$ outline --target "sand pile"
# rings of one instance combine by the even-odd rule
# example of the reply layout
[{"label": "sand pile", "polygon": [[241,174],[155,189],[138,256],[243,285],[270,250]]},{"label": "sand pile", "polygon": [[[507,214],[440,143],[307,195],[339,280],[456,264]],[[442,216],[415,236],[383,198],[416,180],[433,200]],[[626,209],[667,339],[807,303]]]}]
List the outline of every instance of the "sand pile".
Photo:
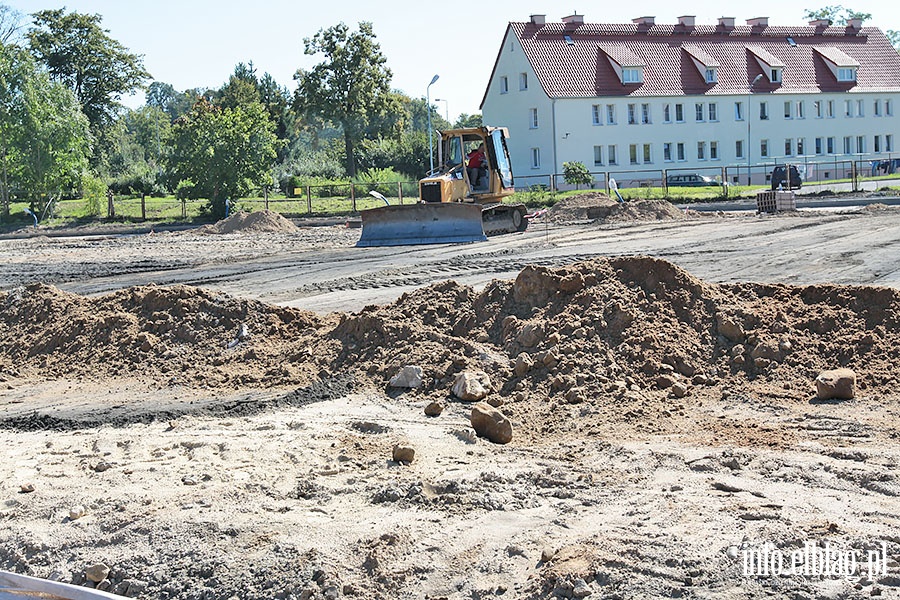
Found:
[{"label": "sand pile", "polygon": [[591,192],[566,198],[554,205],[548,212],[548,216],[551,221],[559,223],[569,223],[588,220],[600,223],[620,223],[665,220],[679,220],[685,218],[685,213],[667,201],[654,199],[642,199],[632,200],[622,203],[610,198],[605,194],[597,192]]},{"label": "sand pile", "polygon": [[425,386],[413,393],[445,399],[457,373],[478,369],[489,374],[494,395],[527,420],[531,435],[563,425],[555,404],[584,404],[594,407],[597,418],[566,426],[589,427],[606,419],[640,418],[647,406],[671,407],[671,396],[690,398],[694,390],[718,386],[737,391],[747,386],[806,401],[813,395],[812,381],[822,368],[849,367],[858,372],[860,392],[871,396],[893,391],[897,384],[895,365],[900,357],[900,292],[889,288],[705,283],[662,259],[633,257],[595,260],[559,269],[528,267],[514,281],[495,281],[479,293],[450,281],[406,294],[392,305],[369,307],[358,313],[321,317],[312,313],[241,300],[188,287],[130,289],[99,298],[82,298],[40,284],[0,295],[0,371],[38,377],[138,376],[159,381],[228,388],[302,385],[346,375],[382,388],[405,364],[422,366]]},{"label": "sand pile", "polygon": [[197,233],[208,234],[226,234],[236,232],[257,232],[290,233],[297,231],[297,227],[292,222],[276,212],[265,210],[248,213],[240,211],[214,224],[204,226],[197,229]]}]

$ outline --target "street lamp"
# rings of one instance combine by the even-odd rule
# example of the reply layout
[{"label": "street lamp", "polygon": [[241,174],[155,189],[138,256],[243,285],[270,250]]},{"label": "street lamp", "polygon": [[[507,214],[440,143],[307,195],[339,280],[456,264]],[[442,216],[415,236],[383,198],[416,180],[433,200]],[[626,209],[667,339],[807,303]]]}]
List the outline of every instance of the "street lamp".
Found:
[{"label": "street lamp", "polygon": [[750,104],[751,100],[751,96],[754,86],[763,78],[763,74],[758,74],[749,85],[747,96],[747,149],[748,175],[747,173],[748,188],[751,184],[751,117],[752,113]]},{"label": "street lamp", "polygon": [[430,87],[439,79],[439,75],[435,74],[426,88],[426,94],[427,102],[426,107],[427,111],[428,131],[429,146],[430,174],[434,169],[434,158],[432,136],[431,103],[430,105]]},{"label": "street lamp", "polygon": [[449,118],[449,104],[447,99],[442,99],[436,98],[435,101],[438,102],[444,102],[445,104],[445,117],[447,122],[450,123]]}]

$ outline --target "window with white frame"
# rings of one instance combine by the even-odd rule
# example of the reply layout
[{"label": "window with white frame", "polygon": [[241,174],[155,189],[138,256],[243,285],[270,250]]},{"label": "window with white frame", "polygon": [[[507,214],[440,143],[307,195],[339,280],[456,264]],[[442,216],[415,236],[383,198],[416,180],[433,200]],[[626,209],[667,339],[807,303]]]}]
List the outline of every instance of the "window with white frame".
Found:
[{"label": "window with white frame", "polygon": [[637,144],[629,144],[629,161],[631,165],[639,164],[638,159],[638,148]]},{"label": "window with white frame", "polygon": [[853,112],[852,101],[848,99],[844,101],[844,111],[845,117],[849,118],[853,116]]},{"label": "window with white frame", "polygon": [[760,156],[764,158],[769,156],[769,147],[767,138],[760,141]]},{"label": "window with white frame", "polygon": [[718,160],[719,158],[718,145],[718,141],[709,141],[709,156],[710,160]]},{"label": "window with white frame", "polygon": [[744,116],[743,103],[741,102],[735,102],[734,104],[735,114],[735,121],[744,121]]},{"label": "window with white frame", "polygon": [[885,152],[894,152],[893,138],[893,134],[885,134]]},{"label": "window with white frame", "polygon": [[841,67],[837,69],[837,80],[843,82],[849,82],[856,81],[857,73],[856,68]]},{"label": "window with white frame", "polygon": [[818,101],[814,101],[814,112],[815,118],[822,118],[823,116],[823,110],[822,101],[816,100]]},{"label": "window with white frame", "polygon": [[893,116],[892,107],[892,100],[889,99],[884,101],[884,114],[887,116]]},{"label": "window with white frame", "polygon": [[717,82],[717,71],[715,68],[711,68],[707,67],[705,70],[705,80],[707,84],[712,84]]},{"label": "window with white frame", "polygon": [[856,116],[859,117],[864,117],[864,100],[858,98],[857,103],[857,107]]},{"label": "window with white frame", "polygon": [[697,159],[703,161],[701,160],[706,160],[706,143],[702,141],[697,141]]},{"label": "window with white frame", "polygon": [[505,76],[501,76],[500,79],[500,94],[504,94],[508,93],[508,78]]},{"label": "window with white frame", "polygon": [[798,138],[797,141],[797,156],[801,156],[805,155],[805,138]]},{"label": "window with white frame", "polygon": [[717,110],[717,104],[713,102],[708,104],[708,121],[718,121]]},{"label": "window with white frame", "polygon": [[828,102],[827,100],[827,117],[830,118],[834,118],[835,116],[835,107],[834,102],[833,100],[829,100]]},{"label": "window with white frame", "polygon": [[611,104],[607,104],[606,107],[607,120],[607,124],[612,125],[616,125],[616,116],[615,105]]},{"label": "window with white frame", "polygon": [[540,149],[536,147],[531,148],[531,168],[536,169],[540,168]]},{"label": "window with white frame", "polygon": [[627,105],[627,124],[637,124],[636,109],[636,104],[631,103]]},{"label": "window with white frame", "polygon": [[824,138],[820,137],[816,137],[818,138],[815,138],[815,154],[818,155],[822,155],[823,153],[824,145],[823,147]]},{"label": "window with white frame", "polygon": [[699,122],[704,120],[704,107],[703,103],[695,103],[695,121]]},{"label": "window with white frame", "polygon": [[672,157],[672,143],[666,141],[663,145],[663,154],[664,154],[663,158],[665,162],[672,162],[673,158]]},{"label": "window with white frame", "polygon": [[602,118],[601,105],[595,103],[592,107],[592,125],[602,125]]},{"label": "window with white frame", "polygon": [[599,166],[603,165],[603,147],[600,145],[596,145],[593,147],[594,159],[594,165]]},{"label": "window with white frame", "polygon": [[879,135],[875,135],[873,139],[873,151],[877,153],[881,152],[881,136]]},{"label": "window with white frame", "polygon": [[784,156],[793,156],[793,138],[786,138],[784,146]]},{"label": "window with white frame", "polygon": [[538,108],[530,108],[530,123],[529,127],[532,129],[536,129],[539,125],[538,116]]},{"label": "window with white frame", "polygon": [[642,69],[633,67],[631,68],[623,68],[622,75],[623,83],[627,84],[632,83],[642,83]]},{"label": "window with white frame", "polygon": [[671,123],[671,109],[670,104],[666,103],[663,107],[663,117],[664,123]]},{"label": "window with white frame", "polygon": [[684,143],[680,142],[676,146],[676,155],[678,161],[685,161],[686,159],[685,147]]},{"label": "window with white frame", "polygon": [[744,146],[742,140],[735,140],[735,155],[738,160],[744,158]]},{"label": "window with white frame", "polygon": [[770,69],[770,80],[773,84],[781,81],[781,69],[777,68]]},{"label": "window with white frame", "polygon": [[643,103],[641,106],[641,120],[642,124],[651,124],[650,103]]},{"label": "window with white frame", "polygon": [[826,140],[826,154],[835,154],[835,137],[828,137]]},{"label": "window with white frame", "polygon": [[617,156],[617,149],[616,145],[607,145],[607,160],[609,165],[618,165]]},{"label": "window with white frame", "polygon": [[881,101],[877,99],[873,101],[873,114],[876,118],[881,116]]},{"label": "window with white frame", "polygon": [[790,119],[792,118],[791,101],[785,101],[784,104],[784,118],[786,119]]},{"label": "window with white frame", "polygon": [[646,142],[643,146],[643,162],[646,164],[652,163],[652,145]]},{"label": "window with white frame", "polygon": [[519,87],[520,91],[528,90],[528,74],[525,72],[519,74]]},{"label": "window with white frame", "polygon": [[759,116],[760,120],[768,120],[769,118],[767,104],[767,102],[761,101],[759,109]]},{"label": "window with white frame", "polygon": [[796,119],[805,119],[805,107],[804,102],[801,100],[797,101],[796,108]]},{"label": "window with white frame", "polygon": [[684,123],[684,109],[683,104],[677,103],[675,106],[675,121],[679,123]]},{"label": "window with white frame", "polygon": [[843,136],[843,153],[848,155],[852,153],[852,136]]},{"label": "window with white frame", "polygon": [[856,141],[856,148],[858,153],[866,153],[866,138],[863,136],[857,136]]}]

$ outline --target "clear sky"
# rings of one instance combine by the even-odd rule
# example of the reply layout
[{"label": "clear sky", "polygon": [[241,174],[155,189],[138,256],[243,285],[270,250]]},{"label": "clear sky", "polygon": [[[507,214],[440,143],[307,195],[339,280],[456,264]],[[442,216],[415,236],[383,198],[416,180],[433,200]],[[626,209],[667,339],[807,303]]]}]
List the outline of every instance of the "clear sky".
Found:
[{"label": "clear sky", "polygon": [[[259,0],[244,2],[221,0],[0,0],[25,15],[44,9],[65,7],[71,11],[100,14],[109,34],[137,54],[144,55],[145,66],[156,80],[172,84],[178,91],[195,87],[217,87],[224,83],[238,62],[253,62],[260,74],[268,71],[280,83],[294,90],[293,73],[299,68],[309,68],[322,58],[303,55],[303,38],[343,21],[354,29],[359,21],[370,21],[393,74],[393,87],[413,97],[425,97],[427,85],[436,73],[440,78],[429,90],[433,102],[442,115],[448,110],[452,121],[459,113],[477,113],[507,22],[528,20],[529,14],[545,14],[549,23],[577,11],[588,22],[627,23],[639,16],[656,16],[656,23],[674,23],[680,15],[695,15],[699,24],[714,24],[719,16],[734,17],[739,24],[752,17],[769,17],[770,25],[803,25],[805,10],[838,4],[840,0],[757,0],[752,3],[725,3],[718,0],[698,0],[681,4],[667,0],[646,0],[631,7],[628,3],[581,2],[563,6],[544,0],[492,0],[488,2],[444,2],[400,0]],[[883,0],[849,0],[842,5],[873,16],[866,24],[884,29],[900,30],[900,3]],[[124,102],[132,107],[144,103],[142,95]]]}]

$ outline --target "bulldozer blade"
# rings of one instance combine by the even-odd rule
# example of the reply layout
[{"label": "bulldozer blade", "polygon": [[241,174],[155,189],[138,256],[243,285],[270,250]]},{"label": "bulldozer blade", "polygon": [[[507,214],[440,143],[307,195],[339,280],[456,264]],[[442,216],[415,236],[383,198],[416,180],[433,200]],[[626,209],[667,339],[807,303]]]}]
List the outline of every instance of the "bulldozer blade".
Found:
[{"label": "bulldozer blade", "polygon": [[482,222],[482,207],[477,204],[447,203],[419,203],[408,205],[397,205],[374,208],[362,211],[362,232],[356,247],[398,246],[407,245],[474,242],[486,240]]}]

